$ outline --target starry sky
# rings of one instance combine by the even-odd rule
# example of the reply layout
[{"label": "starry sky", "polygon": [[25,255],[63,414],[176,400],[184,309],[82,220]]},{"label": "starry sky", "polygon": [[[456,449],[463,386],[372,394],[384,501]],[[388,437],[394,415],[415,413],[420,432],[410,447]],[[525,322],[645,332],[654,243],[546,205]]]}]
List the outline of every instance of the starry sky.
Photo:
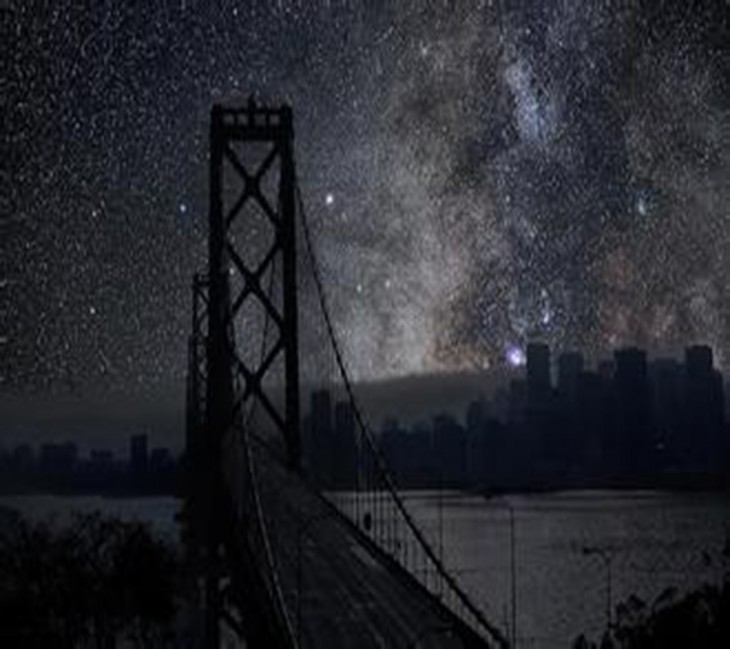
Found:
[{"label": "starry sky", "polygon": [[727,3],[551,0],[430,2],[182,1],[75,3],[10,1],[2,10],[3,175],[0,286],[0,343],[2,390],[24,394],[152,391],[183,381],[190,320],[190,278],[206,257],[208,122],[213,102],[243,104],[252,93],[260,101],[293,105],[298,175],[339,336],[354,377],[370,379],[520,364],[527,340],[544,339],[557,350],[576,348],[595,359],[619,345],[639,344],[654,354],[677,354],[688,342],[708,342],[722,367],[730,363],[730,48]]}]

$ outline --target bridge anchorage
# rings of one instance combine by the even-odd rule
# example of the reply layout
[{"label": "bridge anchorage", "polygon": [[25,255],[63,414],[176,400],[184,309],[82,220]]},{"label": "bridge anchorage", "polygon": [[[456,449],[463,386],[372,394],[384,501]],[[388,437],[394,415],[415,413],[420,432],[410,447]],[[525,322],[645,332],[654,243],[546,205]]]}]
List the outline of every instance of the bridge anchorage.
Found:
[{"label": "bridge anchorage", "polygon": [[[210,171],[209,253],[207,275],[194,277],[187,397],[187,448],[186,537],[189,558],[196,574],[198,616],[193,631],[194,645],[216,648],[237,637],[247,646],[273,648],[324,647],[509,647],[504,634],[486,618],[451,574],[409,512],[388,471],[379,448],[355,396],[335,334],[294,165],[292,113],[290,107],[266,108],[251,101],[243,108],[213,107],[210,131]],[[335,427],[331,421],[329,395],[321,391],[312,396],[312,414],[303,422],[300,411],[300,320],[298,286],[309,279],[323,327],[317,346],[328,349],[335,362],[343,398],[335,409]],[[324,448],[310,444],[305,448],[307,463],[303,463],[302,439],[321,423],[337,453],[330,475],[323,475],[317,457]],[[297,252],[301,247],[307,264],[300,274]]]}]

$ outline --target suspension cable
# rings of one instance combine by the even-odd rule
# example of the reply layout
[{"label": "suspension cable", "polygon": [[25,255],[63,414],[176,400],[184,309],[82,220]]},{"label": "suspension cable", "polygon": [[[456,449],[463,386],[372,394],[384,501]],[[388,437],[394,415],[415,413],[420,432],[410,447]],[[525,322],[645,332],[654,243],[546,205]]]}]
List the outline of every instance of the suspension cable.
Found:
[{"label": "suspension cable", "polygon": [[384,458],[356,399],[330,315],[320,270],[314,252],[309,225],[298,181],[295,177],[295,192],[304,234],[305,246],[317,292],[318,299],[337,364],[353,413],[374,458],[377,471],[409,528],[440,576],[445,580],[462,604],[483,627],[500,647],[509,648],[509,643],[500,630],[488,621],[483,613],[471,600],[444,566],[411,516],[394,484]]}]

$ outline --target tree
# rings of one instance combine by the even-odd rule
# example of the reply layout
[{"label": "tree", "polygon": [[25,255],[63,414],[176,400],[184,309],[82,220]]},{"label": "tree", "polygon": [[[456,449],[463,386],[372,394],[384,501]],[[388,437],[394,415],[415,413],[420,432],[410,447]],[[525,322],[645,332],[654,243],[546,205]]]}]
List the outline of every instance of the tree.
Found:
[{"label": "tree", "polygon": [[[600,645],[601,649],[692,649],[699,646],[705,649],[724,649],[730,646],[730,575],[726,570],[722,585],[706,585],[681,597],[677,597],[677,590],[670,588],[665,590],[650,607],[634,595],[616,607],[616,622],[612,629],[605,632]],[[596,644],[589,641],[581,634],[573,645],[574,649],[596,649]],[[730,560],[730,537],[723,551],[724,561]]]},{"label": "tree", "polygon": [[176,608],[175,589],[178,572],[174,550],[151,532],[147,525],[137,522],[125,522],[95,514],[77,515],[68,526],[58,527],[46,522],[30,523],[18,515],[9,518],[0,532],[0,646],[67,647],[90,646],[105,649],[114,647],[119,640],[124,639],[142,647],[170,646],[174,639],[173,624]]}]

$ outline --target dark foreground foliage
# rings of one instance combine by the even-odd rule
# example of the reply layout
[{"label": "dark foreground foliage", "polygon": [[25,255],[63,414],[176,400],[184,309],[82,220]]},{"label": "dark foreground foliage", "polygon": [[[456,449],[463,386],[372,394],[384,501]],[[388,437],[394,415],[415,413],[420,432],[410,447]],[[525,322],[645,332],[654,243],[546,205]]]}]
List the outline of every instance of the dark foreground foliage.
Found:
[{"label": "dark foreground foliage", "polygon": [[170,646],[174,641],[175,596],[177,567],[174,550],[153,534],[145,524],[106,518],[98,514],[78,515],[70,524],[61,527],[46,523],[30,523],[18,515],[4,516],[0,530],[0,647],[93,647],[107,649],[122,643],[126,646],[149,647]]},{"label": "dark foreground foliage", "polygon": [[[679,597],[674,589],[667,589],[650,606],[634,595],[616,608],[616,619],[611,629],[605,633],[600,643],[589,642],[584,636],[580,636],[573,645],[573,649],[725,649],[730,648],[730,574],[726,572],[722,585],[708,585]],[[723,552],[726,562],[730,557],[730,539]]]}]

